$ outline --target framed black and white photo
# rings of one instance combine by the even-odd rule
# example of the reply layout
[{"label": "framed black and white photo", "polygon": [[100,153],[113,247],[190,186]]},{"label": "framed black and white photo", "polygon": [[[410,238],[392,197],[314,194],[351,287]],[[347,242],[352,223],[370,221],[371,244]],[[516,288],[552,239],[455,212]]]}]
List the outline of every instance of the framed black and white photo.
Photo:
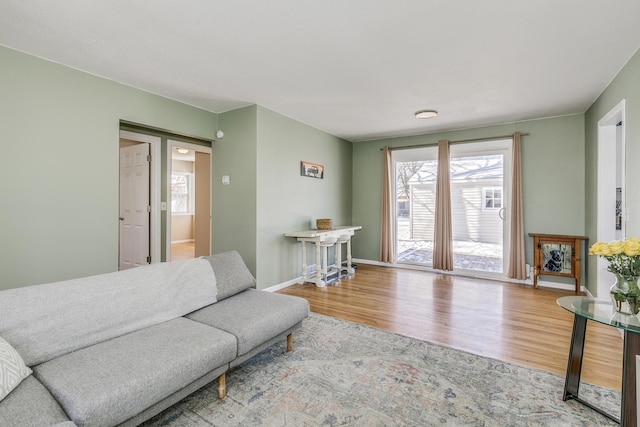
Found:
[{"label": "framed black and white photo", "polygon": [[615,212],[616,224],[616,230],[621,230],[622,228],[622,188],[616,188],[616,208]]}]

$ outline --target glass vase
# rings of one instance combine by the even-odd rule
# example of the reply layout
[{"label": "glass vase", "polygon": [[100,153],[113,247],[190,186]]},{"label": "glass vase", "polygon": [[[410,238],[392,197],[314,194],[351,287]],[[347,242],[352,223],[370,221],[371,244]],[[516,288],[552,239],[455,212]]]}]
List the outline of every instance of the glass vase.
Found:
[{"label": "glass vase", "polygon": [[616,283],[609,289],[613,304],[617,312],[625,314],[637,315],[640,310],[640,290],[638,287],[638,276],[626,277],[620,275],[616,275]]}]

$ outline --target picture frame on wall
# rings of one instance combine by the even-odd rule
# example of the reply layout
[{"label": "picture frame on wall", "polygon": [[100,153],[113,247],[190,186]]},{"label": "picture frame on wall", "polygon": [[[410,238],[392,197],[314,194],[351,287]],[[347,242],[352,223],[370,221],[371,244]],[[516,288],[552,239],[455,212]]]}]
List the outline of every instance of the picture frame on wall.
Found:
[{"label": "picture frame on wall", "polygon": [[313,163],[304,161],[300,161],[300,174],[303,176],[321,179],[325,178],[324,177],[324,166],[320,164]]},{"label": "picture frame on wall", "polygon": [[622,228],[622,188],[616,188],[616,206],[615,210],[616,226],[616,230],[621,230]]}]

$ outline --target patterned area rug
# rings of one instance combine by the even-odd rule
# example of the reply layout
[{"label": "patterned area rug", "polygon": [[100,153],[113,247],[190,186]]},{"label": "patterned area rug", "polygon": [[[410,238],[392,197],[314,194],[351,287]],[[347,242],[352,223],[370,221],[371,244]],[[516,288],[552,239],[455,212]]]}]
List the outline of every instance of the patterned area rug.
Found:
[{"label": "patterned area rug", "polygon": [[[542,371],[522,367],[320,315],[312,313],[300,330],[294,333],[294,350],[286,354],[284,343],[272,347],[227,374],[227,398],[218,401],[215,381],[147,422],[145,426],[464,426],[605,426],[616,424],[594,411],[574,401],[562,402],[564,378]],[[619,392],[583,383],[579,391],[582,398],[618,416],[620,401]]]}]

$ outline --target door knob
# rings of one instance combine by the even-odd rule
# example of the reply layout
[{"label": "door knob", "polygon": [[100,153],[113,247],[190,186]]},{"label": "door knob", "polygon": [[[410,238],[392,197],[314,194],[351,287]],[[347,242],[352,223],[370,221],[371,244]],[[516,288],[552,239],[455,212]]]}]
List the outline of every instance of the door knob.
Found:
[{"label": "door knob", "polygon": [[124,217],[119,217],[120,222],[121,221],[124,221]]}]

